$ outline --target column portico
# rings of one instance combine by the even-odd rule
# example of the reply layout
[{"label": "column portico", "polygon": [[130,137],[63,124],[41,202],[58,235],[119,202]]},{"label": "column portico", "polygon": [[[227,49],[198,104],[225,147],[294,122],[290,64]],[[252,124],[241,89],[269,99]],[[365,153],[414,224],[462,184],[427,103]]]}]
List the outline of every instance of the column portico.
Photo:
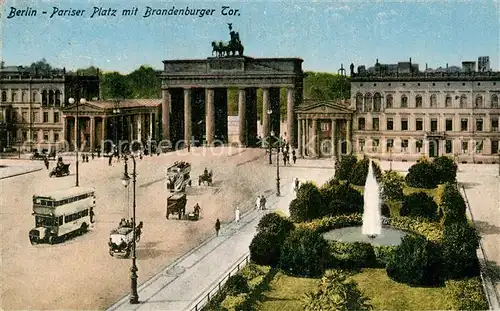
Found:
[{"label": "column portico", "polygon": [[78,142],[78,137],[79,133],[78,128],[78,118],[74,117],[75,122],[74,123],[74,141],[75,151],[77,147],[78,148],[77,144]]},{"label": "column portico", "polygon": [[210,88],[206,90],[206,124],[205,122],[206,128],[206,137],[207,145],[210,146],[213,144],[215,137],[215,118],[214,93],[214,89]]},{"label": "column portico", "polygon": [[336,130],[337,126],[336,119],[332,119],[331,121],[331,125],[332,129],[331,128],[332,144],[332,158],[335,158],[337,155],[337,145],[336,134],[337,136]]},{"label": "column portico", "polygon": [[191,89],[184,89],[184,136],[185,146],[190,145],[191,129],[192,124],[191,123]]},{"label": "column portico", "polygon": [[295,137],[295,130],[294,107],[295,89],[293,88],[288,88],[287,91],[287,142],[289,142],[292,148],[296,148]]},{"label": "column portico", "polygon": [[302,150],[302,121],[301,118],[298,122],[298,141],[297,145],[298,149],[298,155],[301,156]]},{"label": "column portico", "polygon": [[318,143],[317,138],[317,120],[315,117],[312,121],[312,138],[313,146],[312,155],[313,157],[317,157],[318,153],[317,146]]},{"label": "column portico", "polygon": [[349,153],[352,151],[351,134],[351,119],[347,119],[346,122],[346,152]]},{"label": "column portico", "polygon": [[95,118],[96,117],[92,116],[90,118],[90,151],[93,152],[95,148]]},{"label": "column portico", "polygon": [[[162,92],[162,130],[163,140],[170,140],[170,120],[171,100],[171,95],[169,90],[167,89],[163,89]],[[152,139],[151,127],[150,129],[150,136]]]},{"label": "column portico", "polygon": [[263,137],[267,137],[270,135],[270,131],[269,127],[270,123],[268,112],[270,108],[269,97],[269,88],[264,88],[262,89],[263,93],[263,98],[262,115],[262,119]]},{"label": "column portico", "polygon": [[245,89],[239,89],[238,111],[239,119],[239,142],[240,146],[246,146],[246,102]]},{"label": "column portico", "polygon": [[107,137],[106,138],[107,126],[107,117],[105,116],[102,117],[101,135],[101,147],[104,147],[103,144]]}]

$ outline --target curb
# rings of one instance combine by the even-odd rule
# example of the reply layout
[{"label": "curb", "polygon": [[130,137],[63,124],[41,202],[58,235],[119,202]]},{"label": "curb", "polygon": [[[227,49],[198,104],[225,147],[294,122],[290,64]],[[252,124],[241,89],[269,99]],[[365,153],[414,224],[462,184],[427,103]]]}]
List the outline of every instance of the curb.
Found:
[{"label": "curb", "polygon": [[0,177],[0,180],[6,179],[27,174],[39,171],[43,169],[44,168],[39,168],[35,169],[23,172],[10,175],[2,177]]}]

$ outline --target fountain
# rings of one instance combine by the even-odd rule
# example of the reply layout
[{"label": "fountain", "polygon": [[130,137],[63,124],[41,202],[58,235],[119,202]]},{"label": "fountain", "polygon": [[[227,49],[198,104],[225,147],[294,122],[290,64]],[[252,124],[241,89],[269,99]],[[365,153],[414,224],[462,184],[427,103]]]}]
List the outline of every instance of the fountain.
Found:
[{"label": "fountain", "polygon": [[369,165],[368,173],[364,189],[364,208],[362,230],[362,234],[366,235],[371,238],[375,238],[377,236],[381,234],[382,222],[380,212],[380,192],[378,182],[377,182],[373,172],[372,162],[370,160]]},{"label": "fountain", "polygon": [[380,188],[374,174],[371,160],[370,159],[368,173],[364,190],[364,204],[362,222],[362,226],[348,227],[336,229],[330,231],[323,234],[324,238],[328,240],[336,240],[342,242],[363,242],[378,245],[399,245],[406,232],[385,226],[382,226],[382,218],[380,210],[381,201],[380,198]]}]

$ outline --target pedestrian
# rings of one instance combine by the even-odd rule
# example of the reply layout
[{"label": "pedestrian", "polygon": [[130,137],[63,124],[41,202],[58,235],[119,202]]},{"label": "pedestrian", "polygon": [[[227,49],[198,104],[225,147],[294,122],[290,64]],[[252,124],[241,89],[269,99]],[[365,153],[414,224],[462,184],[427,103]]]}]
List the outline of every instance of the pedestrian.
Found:
[{"label": "pedestrian", "polygon": [[266,199],[262,194],[261,199],[261,209],[264,210],[266,209]]},{"label": "pedestrian", "polygon": [[47,157],[44,158],[44,164],[45,164],[47,171],[49,168],[49,161]]},{"label": "pedestrian", "polygon": [[90,208],[89,217],[90,215],[90,222],[93,223],[95,222],[95,218],[94,220],[95,215],[93,209],[94,208]]},{"label": "pedestrian", "polygon": [[85,160],[88,164],[89,160],[89,157],[87,153],[85,156]]},{"label": "pedestrian", "polygon": [[292,150],[292,156],[293,164],[296,164],[296,161],[297,159],[295,150]]},{"label": "pedestrian", "polygon": [[257,195],[256,204],[257,209],[260,209],[261,206],[260,205],[261,199],[260,194],[258,197]]},{"label": "pedestrian", "polygon": [[108,166],[112,166],[112,154],[109,155]]},{"label": "pedestrian", "polygon": [[82,162],[85,162],[85,154],[82,153]]},{"label": "pedestrian", "polygon": [[240,211],[238,206],[235,211],[235,219],[236,223],[239,223],[240,217]]},{"label": "pedestrian", "polygon": [[221,226],[220,221],[221,220],[217,219],[215,224],[216,236],[218,236]]},{"label": "pedestrian", "polygon": [[144,159],[143,158],[143,153],[141,152],[139,156],[140,160]]},{"label": "pedestrian", "polygon": [[91,154],[91,159],[94,160],[95,156],[93,151]]},{"label": "pedestrian", "polygon": [[283,161],[285,167],[286,165],[287,155],[285,154],[283,154]]},{"label": "pedestrian", "polygon": [[101,152],[99,148],[97,151],[97,156],[99,159],[101,155],[100,154]]}]

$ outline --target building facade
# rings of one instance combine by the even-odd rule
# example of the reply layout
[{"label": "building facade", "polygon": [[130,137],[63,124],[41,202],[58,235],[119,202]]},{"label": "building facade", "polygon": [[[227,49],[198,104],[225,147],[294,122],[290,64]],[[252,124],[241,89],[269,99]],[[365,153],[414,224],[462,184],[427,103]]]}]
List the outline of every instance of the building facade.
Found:
[{"label": "building facade", "polygon": [[433,69],[427,68],[420,72],[417,65],[409,62],[387,65],[377,63],[367,70],[359,65],[357,74],[351,64],[351,108],[355,111],[353,117],[353,126],[352,149],[357,154],[364,154],[385,159],[406,160],[415,160],[422,156],[434,157],[443,155],[454,157],[458,162],[490,163],[499,161],[500,73],[489,70],[488,57],[480,57],[478,63],[481,71],[476,70],[475,62],[463,62],[462,68],[452,67]]},{"label": "building facade", "polygon": [[0,152],[13,148],[22,148],[26,149],[34,147],[45,149],[57,146],[62,143],[64,137],[63,130],[63,120],[62,109],[68,104],[68,100],[71,96],[77,100],[81,98],[93,99],[99,97],[99,76],[84,76],[68,73],[64,70],[55,70],[49,73],[35,73],[24,67],[9,66],[0,68],[0,106],[1,110],[0,129]]}]

